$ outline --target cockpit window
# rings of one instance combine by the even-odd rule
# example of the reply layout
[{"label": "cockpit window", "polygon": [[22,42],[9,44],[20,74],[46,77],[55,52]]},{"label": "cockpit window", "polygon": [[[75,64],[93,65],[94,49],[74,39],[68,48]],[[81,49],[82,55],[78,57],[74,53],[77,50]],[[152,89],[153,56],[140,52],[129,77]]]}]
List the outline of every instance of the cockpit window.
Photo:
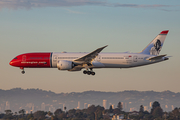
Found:
[{"label": "cockpit window", "polygon": [[17,57],[13,58],[16,59],[17,59]]}]

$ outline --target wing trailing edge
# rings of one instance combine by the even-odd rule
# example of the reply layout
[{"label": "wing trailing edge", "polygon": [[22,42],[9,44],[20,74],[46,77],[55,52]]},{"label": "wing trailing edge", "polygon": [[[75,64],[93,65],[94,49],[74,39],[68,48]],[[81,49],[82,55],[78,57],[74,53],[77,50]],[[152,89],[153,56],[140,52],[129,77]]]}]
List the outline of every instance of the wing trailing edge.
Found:
[{"label": "wing trailing edge", "polygon": [[75,61],[85,63],[89,63],[94,59],[95,59],[98,54],[106,47],[109,45],[106,45],[106,46],[99,48],[88,54],[82,57],[75,60],[73,61],[77,62]]}]

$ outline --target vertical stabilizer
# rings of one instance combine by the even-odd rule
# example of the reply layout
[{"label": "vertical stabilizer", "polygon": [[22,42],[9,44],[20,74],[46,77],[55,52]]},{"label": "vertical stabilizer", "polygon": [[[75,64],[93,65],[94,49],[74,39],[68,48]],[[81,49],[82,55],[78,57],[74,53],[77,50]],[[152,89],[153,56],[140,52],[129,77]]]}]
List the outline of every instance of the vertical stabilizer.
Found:
[{"label": "vertical stabilizer", "polygon": [[166,30],[164,31],[163,31],[158,35],[157,36],[154,40],[151,40],[153,41],[149,43],[147,47],[143,49],[141,53],[146,54],[155,55],[159,55],[160,52],[164,43],[166,37],[169,31],[170,30]]}]

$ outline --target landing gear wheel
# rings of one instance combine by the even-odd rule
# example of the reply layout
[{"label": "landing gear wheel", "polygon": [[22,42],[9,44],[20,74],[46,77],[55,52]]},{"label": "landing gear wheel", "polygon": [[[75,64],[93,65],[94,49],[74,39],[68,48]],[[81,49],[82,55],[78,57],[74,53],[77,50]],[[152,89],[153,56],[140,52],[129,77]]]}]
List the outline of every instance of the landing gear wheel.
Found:
[{"label": "landing gear wheel", "polygon": [[91,71],[87,71],[87,74],[90,75],[91,73]]},{"label": "landing gear wheel", "polygon": [[92,73],[90,74],[94,76],[95,74],[95,72],[90,72]]},{"label": "landing gear wheel", "polygon": [[91,67],[90,70],[87,69],[83,71],[83,73],[89,75],[93,75],[94,77],[95,73],[95,71],[94,73]]},{"label": "landing gear wheel", "polygon": [[20,72],[23,74],[26,72],[24,71]]},{"label": "landing gear wheel", "polygon": [[87,71],[85,70],[82,72],[85,74],[87,74]]}]

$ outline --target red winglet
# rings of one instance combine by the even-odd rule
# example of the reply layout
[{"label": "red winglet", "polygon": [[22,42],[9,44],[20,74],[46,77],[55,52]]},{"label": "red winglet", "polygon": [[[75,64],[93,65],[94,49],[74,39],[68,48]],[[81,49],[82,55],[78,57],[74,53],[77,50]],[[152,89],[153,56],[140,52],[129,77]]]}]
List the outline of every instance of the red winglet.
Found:
[{"label": "red winglet", "polygon": [[159,34],[168,34],[169,30],[164,30],[166,31],[163,31]]}]

